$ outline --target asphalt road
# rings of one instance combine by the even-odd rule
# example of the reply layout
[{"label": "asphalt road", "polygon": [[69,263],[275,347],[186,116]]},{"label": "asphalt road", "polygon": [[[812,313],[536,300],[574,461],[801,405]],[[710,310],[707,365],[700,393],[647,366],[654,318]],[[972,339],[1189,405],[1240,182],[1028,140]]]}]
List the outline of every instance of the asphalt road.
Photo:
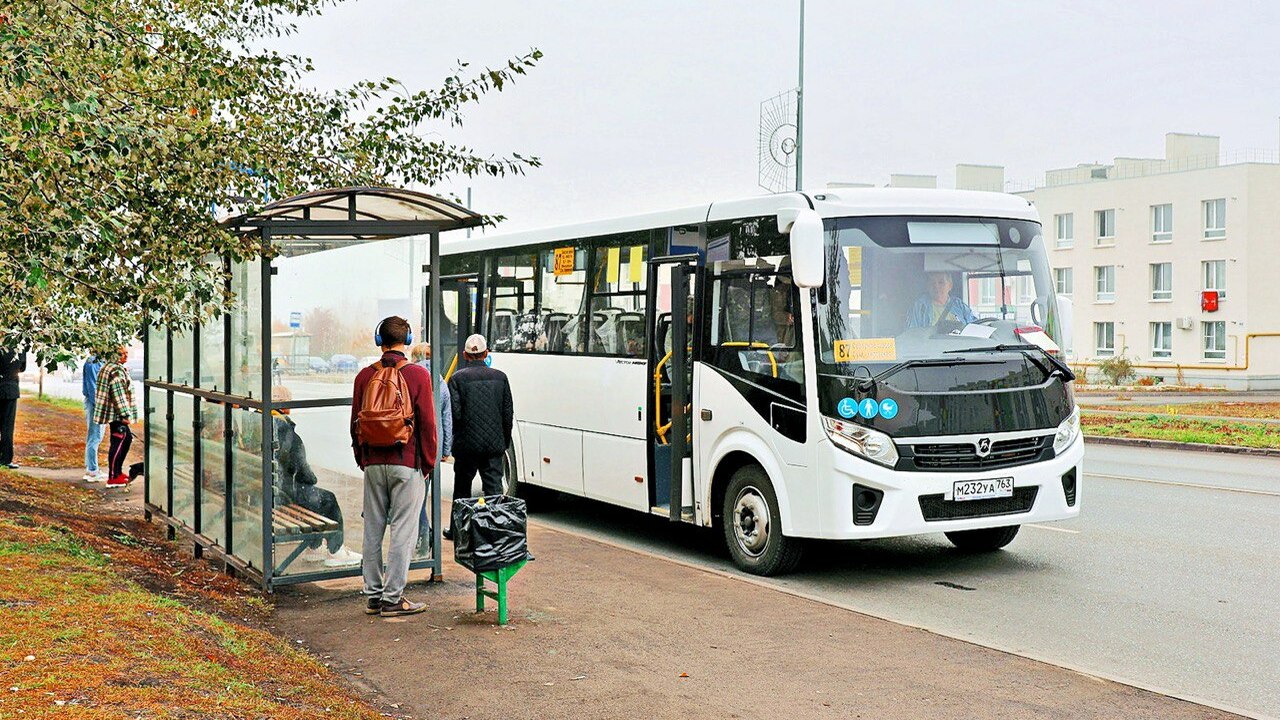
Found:
[{"label": "asphalt road", "polygon": [[[851,543],[815,543],[798,573],[768,582],[851,607],[862,612],[1084,671],[1254,714],[1280,715],[1280,461],[1231,455],[1093,446],[1087,452],[1082,515],[1073,521],[1025,527],[1007,551],[983,556],[960,555],[941,535]],[[574,498],[534,516],[536,521],[701,565],[735,572],[708,532],[672,527],[662,520]]]}]

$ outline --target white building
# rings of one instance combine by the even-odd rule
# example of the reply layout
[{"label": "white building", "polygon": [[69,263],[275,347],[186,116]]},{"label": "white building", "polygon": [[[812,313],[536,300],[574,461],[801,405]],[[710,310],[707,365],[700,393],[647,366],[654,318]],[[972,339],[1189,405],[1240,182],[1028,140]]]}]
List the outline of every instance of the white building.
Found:
[{"label": "white building", "polygon": [[1085,365],[1123,352],[1138,366],[1139,373],[1175,382],[1180,374],[1185,382],[1245,389],[1280,388],[1280,166],[1274,153],[1257,153],[1225,158],[1220,155],[1218,137],[1172,133],[1166,136],[1166,157],[1158,159],[1117,157],[1110,165],[1088,164],[1046,172],[1044,185],[1022,194],[1038,206],[1059,292],[1074,299],[1073,359]]}]

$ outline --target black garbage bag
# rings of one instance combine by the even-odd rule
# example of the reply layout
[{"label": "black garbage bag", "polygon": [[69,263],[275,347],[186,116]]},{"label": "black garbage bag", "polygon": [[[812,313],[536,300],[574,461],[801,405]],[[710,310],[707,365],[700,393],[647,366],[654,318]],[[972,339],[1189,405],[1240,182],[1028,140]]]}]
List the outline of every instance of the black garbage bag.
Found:
[{"label": "black garbage bag", "polygon": [[454,556],[457,563],[477,573],[495,570],[525,560],[531,560],[527,547],[527,516],[525,500],[501,495],[480,498],[457,499],[453,503],[451,519],[454,539]]}]

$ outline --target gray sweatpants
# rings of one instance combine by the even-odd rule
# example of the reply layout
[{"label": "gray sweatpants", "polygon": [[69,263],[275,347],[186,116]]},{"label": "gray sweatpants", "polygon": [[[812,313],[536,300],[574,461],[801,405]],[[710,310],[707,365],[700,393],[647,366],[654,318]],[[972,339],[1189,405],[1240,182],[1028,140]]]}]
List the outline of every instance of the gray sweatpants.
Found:
[{"label": "gray sweatpants", "polygon": [[[425,496],[425,480],[421,471],[398,465],[371,465],[364,469],[364,493],[363,516],[364,525],[362,565],[365,595],[372,597],[380,596],[384,602],[394,603],[400,600],[406,584],[410,562],[416,548],[419,515]],[[382,540],[388,526],[390,530],[390,545],[384,578],[382,556]]]}]

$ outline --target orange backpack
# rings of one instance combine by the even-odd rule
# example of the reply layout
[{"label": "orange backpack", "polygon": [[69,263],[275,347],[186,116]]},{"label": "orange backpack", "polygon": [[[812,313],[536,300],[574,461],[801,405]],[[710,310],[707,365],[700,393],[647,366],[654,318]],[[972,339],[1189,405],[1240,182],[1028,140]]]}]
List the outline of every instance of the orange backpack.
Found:
[{"label": "orange backpack", "polygon": [[408,361],[403,359],[392,366],[382,366],[380,362],[373,365],[376,370],[364,390],[361,407],[356,420],[357,437],[363,446],[383,448],[398,447],[411,442],[414,430],[414,409],[407,384],[400,370]]}]

